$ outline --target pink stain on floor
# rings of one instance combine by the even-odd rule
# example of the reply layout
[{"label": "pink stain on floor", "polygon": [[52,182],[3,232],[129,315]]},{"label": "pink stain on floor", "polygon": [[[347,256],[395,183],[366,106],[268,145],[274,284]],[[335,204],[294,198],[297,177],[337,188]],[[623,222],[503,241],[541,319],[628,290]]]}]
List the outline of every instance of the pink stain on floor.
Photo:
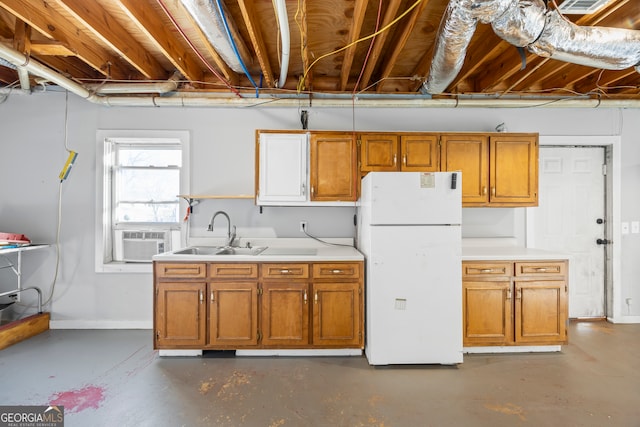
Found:
[{"label": "pink stain on floor", "polygon": [[104,388],[93,386],[88,386],[81,389],[56,393],[50,397],[50,401],[49,405],[64,406],[65,413],[76,413],[84,410],[90,408],[98,409],[104,398]]}]

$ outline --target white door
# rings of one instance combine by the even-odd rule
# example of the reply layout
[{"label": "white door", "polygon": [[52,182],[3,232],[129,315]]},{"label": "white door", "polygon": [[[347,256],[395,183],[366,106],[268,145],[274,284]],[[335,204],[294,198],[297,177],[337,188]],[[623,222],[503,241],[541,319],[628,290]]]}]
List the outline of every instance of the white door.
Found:
[{"label": "white door", "polygon": [[606,245],[597,245],[597,239],[605,239],[606,225],[600,221],[605,219],[605,178],[603,170],[605,147],[548,147],[540,146],[539,190],[539,207],[528,209],[529,218],[533,217],[533,239],[529,243],[530,247],[563,251],[571,254],[569,273],[569,318],[605,317],[605,257]]}]

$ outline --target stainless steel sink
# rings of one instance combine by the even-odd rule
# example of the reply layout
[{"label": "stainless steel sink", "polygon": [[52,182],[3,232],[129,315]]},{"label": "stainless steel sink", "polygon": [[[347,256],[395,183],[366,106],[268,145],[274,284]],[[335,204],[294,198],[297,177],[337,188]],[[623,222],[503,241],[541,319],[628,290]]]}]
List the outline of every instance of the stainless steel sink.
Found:
[{"label": "stainless steel sink", "polygon": [[243,247],[223,247],[220,252],[216,253],[216,255],[257,255],[264,251],[268,247],[264,246],[257,246],[249,248]]},{"label": "stainless steel sink", "polygon": [[173,252],[173,255],[225,255],[229,256],[234,255],[257,255],[264,251],[268,247],[264,246],[258,246],[249,248],[245,247],[214,246],[213,246],[194,246]]}]

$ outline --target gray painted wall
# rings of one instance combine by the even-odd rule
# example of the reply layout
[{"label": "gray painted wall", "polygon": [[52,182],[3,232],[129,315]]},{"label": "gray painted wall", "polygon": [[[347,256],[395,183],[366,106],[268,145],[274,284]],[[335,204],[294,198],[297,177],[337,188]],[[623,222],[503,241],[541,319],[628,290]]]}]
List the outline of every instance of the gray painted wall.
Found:
[{"label": "gray painted wall", "polygon": [[[193,194],[251,194],[254,190],[254,129],[300,129],[298,108],[109,108],[96,106],[69,94],[67,145],[80,154],[69,178],[62,186],[61,258],[52,307],[52,319],[90,327],[150,326],[152,317],[151,274],[96,273],[94,267],[94,228],[96,189],[95,135],[98,129],[148,129],[189,130],[191,137],[191,185]],[[620,135],[622,139],[622,221],[640,220],[640,202],[637,187],[640,183],[640,110],[600,109],[463,109],[317,108],[310,108],[309,128],[317,130],[460,131],[493,131],[499,123],[505,122],[510,132],[538,132],[542,135]],[[55,242],[59,184],[58,175],[67,155],[64,145],[65,93],[49,93],[28,95],[12,94],[0,107],[1,142],[0,195],[0,231],[25,233],[35,242]],[[307,220],[311,232],[323,237],[352,237],[355,230],[351,223],[355,208],[265,208],[261,215],[251,200],[228,201],[208,200],[196,206],[191,225],[193,235],[202,235],[213,211],[226,209],[242,233],[263,229],[281,237],[299,237],[298,220]],[[524,242],[525,227],[523,209],[464,209],[463,233],[466,237],[513,236]],[[640,234],[630,234],[622,238],[622,301],[629,297],[636,302],[630,309],[624,305],[623,314],[640,315]],[[55,251],[51,248],[25,255],[23,281],[26,286],[38,285],[49,295],[56,265]],[[0,271],[0,283],[8,283],[7,271]]]}]

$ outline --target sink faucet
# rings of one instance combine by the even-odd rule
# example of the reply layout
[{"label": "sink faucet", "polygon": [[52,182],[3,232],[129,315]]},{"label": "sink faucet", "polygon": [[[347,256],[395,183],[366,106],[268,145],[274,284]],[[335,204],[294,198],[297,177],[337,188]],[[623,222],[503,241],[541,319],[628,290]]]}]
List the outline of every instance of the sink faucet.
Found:
[{"label": "sink faucet", "polygon": [[213,227],[215,219],[220,214],[226,217],[228,225],[227,230],[227,237],[228,237],[226,246],[232,246],[233,242],[236,238],[236,226],[231,227],[230,219],[227,213],[223,211],[218,211],[211,217],[210,223],[208,227],[208,231],[213,231]]}]

